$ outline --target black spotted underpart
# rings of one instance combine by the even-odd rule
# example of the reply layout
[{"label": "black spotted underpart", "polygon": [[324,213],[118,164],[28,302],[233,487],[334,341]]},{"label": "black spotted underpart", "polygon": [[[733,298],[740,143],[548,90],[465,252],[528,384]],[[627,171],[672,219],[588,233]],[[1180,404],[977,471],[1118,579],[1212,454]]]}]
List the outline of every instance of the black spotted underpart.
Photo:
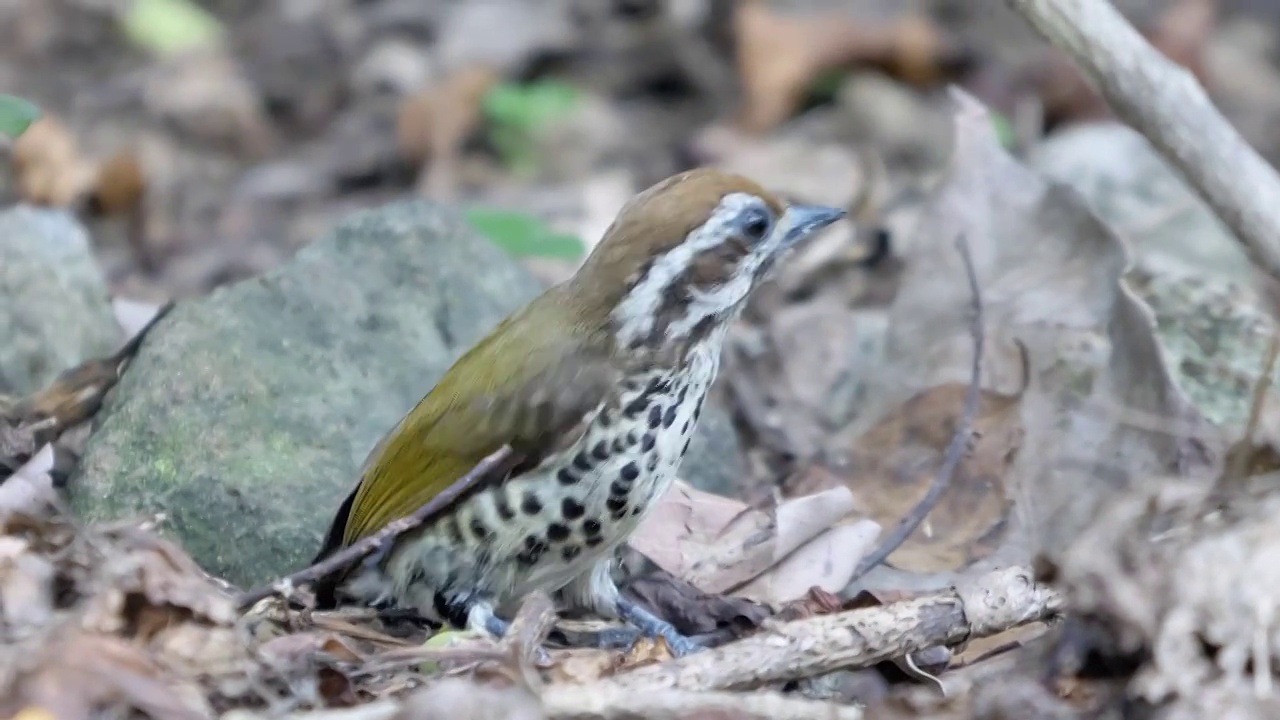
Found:
[{"label": "black spotted underpart", "polygon": [[715,357],[690,353],[697,372],[676,377],[656,373],[630,379],[613,406],[602,411],[577,443],[528,471],[474,495],[424,531],[420,539],[396,553],[391,562],[411,571],[397,574],[413,580],[395,590],[421,612],[455,623],[466,621],[465,602],[449,598],[490,598],[495,607],[507,607],[535,587],[551,593],[587,573],[632,533],[674,479],[693,432],[702,400],[715,374]]}]

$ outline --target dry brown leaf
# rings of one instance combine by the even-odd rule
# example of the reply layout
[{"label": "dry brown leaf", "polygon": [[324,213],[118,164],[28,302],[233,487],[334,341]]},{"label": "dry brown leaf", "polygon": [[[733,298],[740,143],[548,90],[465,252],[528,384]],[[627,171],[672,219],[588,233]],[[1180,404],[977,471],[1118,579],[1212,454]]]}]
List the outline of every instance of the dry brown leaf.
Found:
[{"label": "dry brown leaf", "polygon": [[[169,667],[180,667],[200,677],[212,679],[214,684],[224,695],[235,696],[244,692],[237,687],[243,684],[243,677],[255,668],[244,640],[233,627],[216,627],[174,618],[171,613],[166,618],[169,622],[165,627],[154,628],[143,636],[150,638],[148,648]],[[223,685],[229,679],[235,680],[236,687],[229,688]]]},{"label": "dry brown leaf", "polygon": [[[1018,397],[983,390],[973,426],[973,440],[950,483],[924,521],[888,559],[890,566],[921,573],[960,569],[990,554],[1001,540],[1012,500],[1006,485],[1008,471],[1019,450],[1023,431],[1019,414]],[[884,527],[895,527],[924,497],[935,480],[946,448],[956,433],[967,385],[946,384],[918,393],[859,437],[848,456],[828,467],[815,466],[786,484],[787,494],[809,494],[842,481],[853,491],[860,508]]]},{"label": "dry brown leaf", "polygon": [[738,125],[750,133],[764,133],[780,124],[794,113],[820,72],[860,63],[885,69],[906,82],[930,85],[948,77],[967,55],[952,44],[940,28],[925,16],[909,16],[895,23],[873,25],[859,22],[843,11],[797,15],[775,12],[765,0],[744,0],[736,5],[733,21],[737,48],[737,63],[745,98]]},{"label": "dry brown leaf", "polygon": [[12,694],[0,700],[0,714],[8,716],[25,707],[43,707],[61,720],[86,719],[138,711],[148,716],[188,720],[213,717],[213,713],[198,685],[163,670],[139,648],[115,637],[65,631],[43,647],[39,663],[15,682]]},{"label": "dry brown leaf", "polygon": [[590,648],[571,648],[556,651],[554,665],[546,671],[552,681],[583,684],[587,684],[614,673],[620,665],[620,656],[616,651]]},{"label": "dry brown leaf", "polygon": [[674,655],[664,638],[652,638],[642,637],[630,648],[624,653],[618,667],[622,669],[628,669],[639,666],[661,662],[673,659]]},{"label": "dry brown leaf", "polygon": [[771,613],[768,607],[742,597],[704,593],[691,584],[663,570],[657,570],[629,579],[624,588],[625,592],[672,624],[682,633],[690,636],[707,634],[728,628],[738,633],[758,627]]},{"label": "dry brown leaf", "polygon": [[129,529],[123,531],[114,552],[106,559],[101,571],[109,582],[109,589],[92,599],[85,610],[85,626],[106,632],[119,631],[132,626],[136,631],[164,629],[169,623],[153,617],[149,623],[142,624],[146,613],[163,613],[175,621],[193,617],[210,625],[229,626],[237,617],[232,596],[225,592],[177,545],[152,533]]},{"label": "dry brown leaf", "polygon": [[1049,626],[1041,622],[1035,622],[1013,628],[994,635],[974,639],[965,644],[964,648],[953,655],[950,662],[952,667],[962,667],[974,664],[995,654],[1005,652],[1015,648],[1024,646],[1045,635]]},{"label": "dry brown leaf", "polygon": [[140,206],[147,187],[147,178],[140,158],[131,150],[122,150],[109,155],[97,168],[93,185],[89,193],[91,208],[96,212],[106,216],[124,215],[136,212]]},{"label": "dry brown leaf", "polygon": [[[852,497],[844,487],[790,500],[769,511],[755,510],[738,501],[697,490],[678,480],[627,543],[665,570],[708,593],[723,593],[749,585],[758,599],[779,602],[801,596],[813,585],[838,590],[848,579],[861,556],[856,541],[874,537],[879,528],[865,521],[839,525],[853,509]],[[787,586],[764,574],[772,573]]]},{"label": "dry brown leaf", "polygon": [[481,120],[481,103],[486,92],[501,80],[501,74],[494,66],[480,64],[467,66],[444,77],[440,82],[404,99],[397,116],[396,133],[401,152],[408,159],[424,166],[419,182],[420,191],[429,197],[448,197],[456,188],[456,168],[462,144],[476,130]]},{"label": "dry brown leaf", "polygon": [[19,195],[27,203],[59,207],[74,206],[92,186],[97,170],[93,162],[84,155],[72,130],[55,115],[47,114],[36,120],[13,144],[13,162]]},{"label": "dry brown leaf", "polygon": [[[1220,450],[1217,435],[1177,385],[1155,335],[1152,313],[1121,279],[1130,261],[1120,238],[1093,215],[1078,195],[1028,169],[1003,150],[984,107],[957,89],[954,155],[928,200],[904,256],[905,273],[892,307],[883,368],[865,401],[864,426],[875,422],[927,388],[950,384],[955,398],[970,372],[972,348],[966,304],[970,293],[960,257],[950,247],[958,233],[969,241],[983,296],[985,332],[992,351],[983,361],[985,386],[1009,388],[1021,384],[1023,370],[1007,350],[1015,339],[1026,348],[1031,369],[1029,386],[1003,420],[988,411],[987,427],[975,450],[995,440],[986,463],[999,468],[1012,444],[998,438],[1021,425],[1021,448],[1002,477],[1007,495],[1015,503],[997,548],[966,571],[979,573],[991,565],[1028,562],[1039,552],[1060,552],[1119,491],[1148,478],[1212,472]],[[956,581],[953,573],[903,577],[884,568],[863,578],[868,586],[931,587]],[[1160,419],[1153,425],[1135,424],[1135,415]]]}]

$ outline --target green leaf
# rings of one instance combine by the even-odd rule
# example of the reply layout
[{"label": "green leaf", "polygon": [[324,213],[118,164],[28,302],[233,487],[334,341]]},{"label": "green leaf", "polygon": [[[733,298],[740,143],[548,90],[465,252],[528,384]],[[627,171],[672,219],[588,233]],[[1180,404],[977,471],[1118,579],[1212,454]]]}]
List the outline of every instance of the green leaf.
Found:
[{"label": "green leaf", "polygon": [[129,11],[122,19],[123,31],[131,42],[159,55],[166,55],[214,44],[220,41],[224,30],[220,20],[189,0],[132,0]]},{"label": "green leaf", "polygon": [[502,83],[489,90],[482,101],[482,108],[489,127],[490,139],[508,167],[519,175],[527,176],[536,172],[538,160],[534,135],[538,129],[571,113],[580,101],[579,91],[572,85],[552,80],[541,80],[525,84]]},{"label": "green leaf", "polygon": [[578,90],[572,85],[552,80],[542,80],[525,84],[501,83],[490,89],[484,97],[482,105],[486,118],[492,123],[511,126],[528,131],[533,130],[570,113],[578,104],[580,97]]},{"label": "green leaf", "polygon": [[0,133],[14,139],[21,135],[34,122],[41,116],[41,112],[37,106],[27,100],[10,95],[0,94]]},{"label": "green leaf", "polygon": [[[429,650],[442,650],[454,646],[464,644],[468,641],[474,640],[481,636],[473,630],[461,630],[443,629],[424,641],[420,647]],[[432,659],[419,664],[418,671],[425,675],[435,674],[440,668],[440,664]]]},{"label": "green leaf", "polygon": [[829,101],[834,98],[848,76],[847,72],[840,70],[831,70],[820,73],[810,85],[808,92],[812,99],[819,101]]},{"label": "green leaf", "polygon": [[1012,149],[1016,141],[1015,133],[1011,122],[1007,117],[1000,113],[995,111],[991,111],[990,118],[998,138],[1002,146],[1006,149]]},{"label": "green leaf", "polygon": [[490,208],[472,208],[465,213],[468,222],[491,241],[515,257],[537,257],[570,260],[576,260],[582,257],[585,251],[584,243],[576,236],[555,232],[541,219],[517,212]]}]

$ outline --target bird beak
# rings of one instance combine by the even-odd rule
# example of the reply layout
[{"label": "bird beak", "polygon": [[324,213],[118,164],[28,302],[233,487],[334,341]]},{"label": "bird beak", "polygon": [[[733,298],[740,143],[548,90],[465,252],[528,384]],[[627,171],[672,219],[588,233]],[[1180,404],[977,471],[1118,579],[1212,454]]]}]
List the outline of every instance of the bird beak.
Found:
[{"label": "bird beak", "polygon": [[842,209],[813,205],[791,204],[786,209],[783,220],[786,227],[784,238],[781,244],[783,248],[791,247],[829,225],[845,217],[848,213]]}]

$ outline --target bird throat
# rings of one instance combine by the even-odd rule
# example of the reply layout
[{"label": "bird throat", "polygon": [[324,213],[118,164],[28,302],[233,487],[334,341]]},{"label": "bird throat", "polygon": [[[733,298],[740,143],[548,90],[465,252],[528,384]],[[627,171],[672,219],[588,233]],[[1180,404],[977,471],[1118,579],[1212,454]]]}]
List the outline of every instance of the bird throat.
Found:
[{"label": "bird throat", "polygon": [[677,367],[654,366],[627,374],[618,393],[595,410],[579,438],[532,469],[470,497],[391,555],[383,581],[357,583],[350,590],[368,600],[394,600],[396,605],[413,607],[426,616],[460,625],[457,609],[469,598],[482,597],[500,608],[511,609],[527,592],[537,589],[552,593],[587,575],[633,532],[671,486],[694,433],[708,388],[717,374],[724,331],[716,330],[688,349]]}]

